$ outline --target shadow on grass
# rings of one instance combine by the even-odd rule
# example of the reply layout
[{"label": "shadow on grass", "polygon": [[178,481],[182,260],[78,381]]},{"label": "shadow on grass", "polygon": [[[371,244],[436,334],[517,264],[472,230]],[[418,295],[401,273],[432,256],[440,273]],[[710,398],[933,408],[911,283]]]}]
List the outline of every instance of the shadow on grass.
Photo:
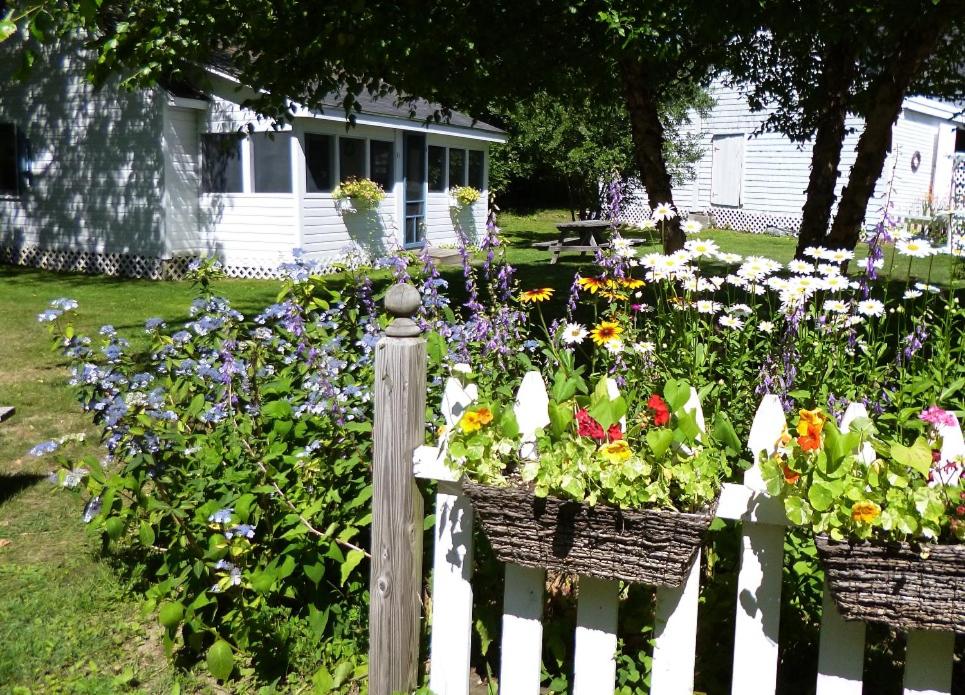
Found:
[{"label": "shadow on grass", "polygon": [[47,476],[29,473],[15,473],[13,474],[0,474],[0,505],[41,481]]}]

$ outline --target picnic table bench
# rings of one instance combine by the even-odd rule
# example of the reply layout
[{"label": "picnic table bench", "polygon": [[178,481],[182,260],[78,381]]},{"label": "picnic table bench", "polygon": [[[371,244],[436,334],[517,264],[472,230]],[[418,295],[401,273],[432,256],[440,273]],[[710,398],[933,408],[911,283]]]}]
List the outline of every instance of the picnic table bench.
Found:
[{"label": "picnic table bench", "polygon": [[[562,252],[579,252],[582,257],[588,252],[596,252],[599,248],[609,248],[609,234],[611,227],[611,222],[607,220],[582,220],[557,224],[559,235],[558,240],[533,243],[535,248],[544,248],[552,254],[549,264],[556,264]],[[636,243],[635,239],[630,243]]]}]

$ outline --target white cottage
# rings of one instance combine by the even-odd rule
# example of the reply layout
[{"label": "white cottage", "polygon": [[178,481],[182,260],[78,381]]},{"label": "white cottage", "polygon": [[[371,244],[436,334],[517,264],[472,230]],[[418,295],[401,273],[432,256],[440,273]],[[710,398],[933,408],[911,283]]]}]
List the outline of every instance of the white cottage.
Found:
[{"label": "white cottage", "polygon": [[[426,123],[435,106],[423,101],[397,108],[391,98],[376,100],[363,97],[356,127],[349,128],[335,98],[321,113],[303,111],[280,132],[240,105],[253,93],[230,75],[211,69],[211,90],[204,94],[175,89],[123,90],[115,82],[95,91],[84,79],[84,63],[76,49],[48,50],[23,83],[12,78],[19,61],[13,41],[0,46],[0,262],[73,270],[157,277],[182,269],[193,256],[217,254],[231,276],[266,277],[297,248],[322,261],[334,261],[353,251],[375,256],[394,249],[455,243],[457,227],[471,239],[480,237],[487,217],[489,144],[506,141],[503,131],[455,112],[447,124]],[[334,186],[349,177],[369,177],[382,185],[387,194],[376,211],[344,212],[331,197]],[[484,192],[478,202],[465,210],[450,206],[449,188],[468,184]]]},{"label": "white cottage", "polygon": [[[799,226],[810,172],[811,144],[798,145],[777,132],[756,134],[769,112],[752,112],[738,90],[716,82],[710,91],[717,103],[706,117],[694,116],[688,132],[698,134],[704,153],[696,167],[696,177],[674,187],[675,202],[683,212],[707,214],[716,226],[760,232],[772,228],[796,232]],[[948,206],[952,193],[955,153],[965,154],[965,115],[962,107],[921,97],[907,98],[893,132],[893,144],[867,213],[866,223],[876,224],[889,200],[897,217],[921,216],[925,202],[932,201],[936,210]],[[845,139],[836,193],[839,197],[855,159],[855,147],[864,124],[860,118],[850,117],[846,125],[853,131]],[[649,213],[644,195],[638,193],[624,213],[628,220],[638,220]]]}]

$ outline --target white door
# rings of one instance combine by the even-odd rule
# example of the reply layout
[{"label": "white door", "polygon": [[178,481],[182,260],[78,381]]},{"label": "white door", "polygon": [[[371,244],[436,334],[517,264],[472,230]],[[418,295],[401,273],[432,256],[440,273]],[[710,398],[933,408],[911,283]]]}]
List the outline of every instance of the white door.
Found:
[{"label": "white door", "polygon": [[712,165],[711,204],[720,206],[739,207],[741,203],[741,195],[745,136],[742,134],[725,134],[712,137]]}]

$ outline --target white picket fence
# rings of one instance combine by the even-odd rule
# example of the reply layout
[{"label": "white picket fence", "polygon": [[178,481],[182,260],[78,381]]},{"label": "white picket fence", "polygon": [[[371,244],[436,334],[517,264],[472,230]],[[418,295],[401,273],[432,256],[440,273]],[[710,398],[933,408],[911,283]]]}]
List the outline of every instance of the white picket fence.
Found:
[{"label": "white picket fence", "polygon": [[[725,484],[716,516],[742,522],[741,562],[737,586],[736,628],[731,692],[735,695],[774,693],[776,688],[785,519],[782,501],[767,495],[759,470],[755,467],[745,473],[744,484]],[[414,476],[437,480],[435,542],[433,559],[430,688],[435,695],[467,695],[469,690],[473,589],[473,509],[454,475],[444,464],[445,436],[438,447],[419,447],[414,454]],[[499,691],[503,695],[534,695],[540,688],[545,571],[507,564],[505,574]],[[689,695],[693,692],[700,572],[699,554],[685,583],[680,588],[657,588],[651,686],[652,695]],[[579,580],[573,695],[605,695],[615,688],[618,605],[618,582],[580,576]],[[861,695],[865,643],[864,623],[843,621],[825,589],[816,689],[817,695]],[[903,685],[905,695],[952,694],[954,633],[915,631],[908,633]],[[756,414],[747,445],[755,461],[761,452],[773,450],[786,422],[777,397],[766,396]],[[546,389],[535,374],[522,385],[515,408],[525,438],[545,423]],[[456,379],[447,381],[441,409],[450,430],[476,396],[473,385],[464,390]],[[945,456],[965,452],[960,426],[945,436]],[[853,404],[843,416],[842,427],[866,413],[860,404]]]}]

